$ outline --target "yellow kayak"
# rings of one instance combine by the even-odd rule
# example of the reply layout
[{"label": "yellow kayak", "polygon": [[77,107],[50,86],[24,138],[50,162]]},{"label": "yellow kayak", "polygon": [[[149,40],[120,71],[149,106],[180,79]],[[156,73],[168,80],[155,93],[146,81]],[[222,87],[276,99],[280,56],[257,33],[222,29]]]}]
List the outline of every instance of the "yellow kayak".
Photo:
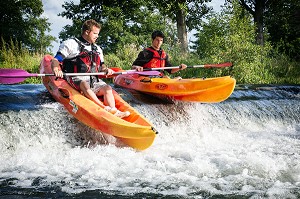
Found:
[{"label": "yellow kayak", "polygon": [[227,99],[232,93],[235,87],[236,81],[235,79],[229,76],[210,78],[181,79],[159,78],[153,78],[136,74],[122,74],[124,75],[119,75],[114,78],[114,83],[119,86],[126,88],[131,89],[152,95],[160,97],[164,97],[169,99],[193,102],[210,103],[215,103],[223,101]]},{"label": "yellow kayak", "polygon": [[[122,111],[129,111],[131,116],[121,119],[106,111],[101,107],[81,94],[69,85],[68,82],[63,79],[58,79],[54,76],[46,76],[42,78],[43,80],[43,84],[55,99],[58,102],[64,105],[68,112],[80,121],[92,128],[100,131],[103,133],[109,134],[114,136],[129,146],[138,150],[144,150],[151,146],[157,133],[152,124],[144,117],[140,114],[120,97],[117,92],[113,91],[116,102],[116,108]],[[54,58],[50,55],[45,55],[40,64],[40,73],[47,74],[52,73],[51,66],[51,59]]]}]

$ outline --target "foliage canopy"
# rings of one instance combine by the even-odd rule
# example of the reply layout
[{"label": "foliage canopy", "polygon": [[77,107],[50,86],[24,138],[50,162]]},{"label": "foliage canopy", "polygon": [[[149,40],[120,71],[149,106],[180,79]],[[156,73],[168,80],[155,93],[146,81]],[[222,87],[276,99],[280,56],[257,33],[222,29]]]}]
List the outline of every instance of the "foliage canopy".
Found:
[{"label": "foliage canopy", "polygon": [[50,25],[45,18],[40,17],[43,12],[43,6],[41,0],[8,0],[0,2],[0,14],[2,18],[0,20],[0,36],[7,44],[11,43],[9,41],[19,42],[30,51],[39,52],[46,52],[47,48],[51,46],[51,42],[55,40],[54,36],[46,35],[46,32],[50,30]]}]

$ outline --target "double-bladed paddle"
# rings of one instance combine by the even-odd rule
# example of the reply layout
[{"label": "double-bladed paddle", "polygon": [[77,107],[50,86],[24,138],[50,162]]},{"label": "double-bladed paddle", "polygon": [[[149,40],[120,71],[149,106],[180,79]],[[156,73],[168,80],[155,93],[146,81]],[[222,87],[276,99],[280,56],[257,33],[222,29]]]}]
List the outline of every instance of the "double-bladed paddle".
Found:
[{"label": "double-bladed paddle", "polygon": [[[0,83],[3,84],[14,84],[19,83],[30,77],[40,77],[51,76],[55,76],[55,74],[46,74],[28,73],[27,71],[20,69],[0,69]],[[121,71],[115,72],[111,75],[128,74],[132,74],[134,73],[142,75],[153,76],[159,75],[161,73],[158,71],[140,71],[142,72],[137,71],[133,71],[129,70],[130,71]],[[104,72],[100,72],[96,73],[64,73],[64,76],[85,76],[104,75],[102,76],[108,75]]]},{"label": "double-bladed paddle", "polygon": [[[0,83],[3,84],[14,84],[19,83],[25,80],[26,78],[31,77],[40,77],[51,76],[55,76],[55,74],[46,74],[28,73],[27,71],[20,69],[0,69]],[[142,75],[155,76],[160,74],[159,70],[181,68],[181,66],[172,66],[172,67],[150,68],[145,68],[144,71],[128,70],[123,70],[119,68],[111,68],[115,71],[112,75],[127,74],[132,74],[134,73]],[[201,65],[187,66],[187,68],[220,68],[233,66],[231,62],[225,62],[227,63],[213,64],[207,64]],[[104,72],[99,72],[97,73],[64,73],[64,76],[84,76],[103,75],[108,75]]]}]

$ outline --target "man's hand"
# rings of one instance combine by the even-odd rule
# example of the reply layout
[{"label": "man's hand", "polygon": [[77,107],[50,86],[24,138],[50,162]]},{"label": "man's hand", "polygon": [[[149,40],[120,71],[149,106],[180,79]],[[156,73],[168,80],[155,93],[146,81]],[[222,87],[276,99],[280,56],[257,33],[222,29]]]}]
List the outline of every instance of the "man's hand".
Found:
[{"label": "man's hand", "polygon": [[133,67],[132,65],[132,69],[135,69],[137,71],[143,71],[143,67],[134,65]]},{"label": "man's hand", "polygon": [[180,70],[183,70],[187,68],[187,65],[183,64],[180,64]]},{"label": "man's hand", "polygon": [[63,73],[59,67],[55,67],[57,68],[54,68],[53,73],[54,71],[55,76],[58,77],[63,78]]},{"label": "man's hand", "polygon": [[107,69],[106,75],[109,76],[107,75],[112,75],[114,72],[112,69],[108,68]]},{"label": "man's hand", "polygon": [[60,67],[59,64],[58,60],[54,58],[54,59],[51,60],[51,66],[52,70],[54,73],[56,77],[64,78],[63,77],[63,72],[62,72]]},{"label": "man's hand", "polygon": [[183,70],[187,68],[187,65],[183,64],[180,64],[178,68],[175,68],[171,70],[171,73],[175,73],[179,71],[179,70]]}]

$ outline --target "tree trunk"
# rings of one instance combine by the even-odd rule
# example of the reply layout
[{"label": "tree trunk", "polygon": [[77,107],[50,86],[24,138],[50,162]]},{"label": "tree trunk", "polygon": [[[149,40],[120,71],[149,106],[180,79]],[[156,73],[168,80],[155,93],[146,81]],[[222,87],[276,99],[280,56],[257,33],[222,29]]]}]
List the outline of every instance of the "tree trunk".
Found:
[{"label": "tree trunk", "polygon": [[264,45],[264,41],[263,28],[264,27],[263,20],[265,5],[265,0],[256,0],[255,6],[254,19],[255,24],[256,22],[257,29],[257,33],[256,40],[257,44],[262,45]]},{"label": "tree trunk", "polygon": [[188,46],[187,33],[185,17],[185,11],[182,9],[181,9],[176,12],[177,31],[177,34],[180,44],[182,54],[183,53],[187,53],[188,51]]},{"label": "tree trunk", "polygon": [[267,0],[255,0],[250,2],[251,5],[254,5],[254,10],[252,10],[251,6],[248,5],[245,0],[239,0],[239,3],[253,16],[255,24],[256,24],[256,31],[257,35],[256,36],[256,40],[257,44],[262,45],[264,44],[263,27],[264,27],[263,20],[265,5],[265,4]]}]

